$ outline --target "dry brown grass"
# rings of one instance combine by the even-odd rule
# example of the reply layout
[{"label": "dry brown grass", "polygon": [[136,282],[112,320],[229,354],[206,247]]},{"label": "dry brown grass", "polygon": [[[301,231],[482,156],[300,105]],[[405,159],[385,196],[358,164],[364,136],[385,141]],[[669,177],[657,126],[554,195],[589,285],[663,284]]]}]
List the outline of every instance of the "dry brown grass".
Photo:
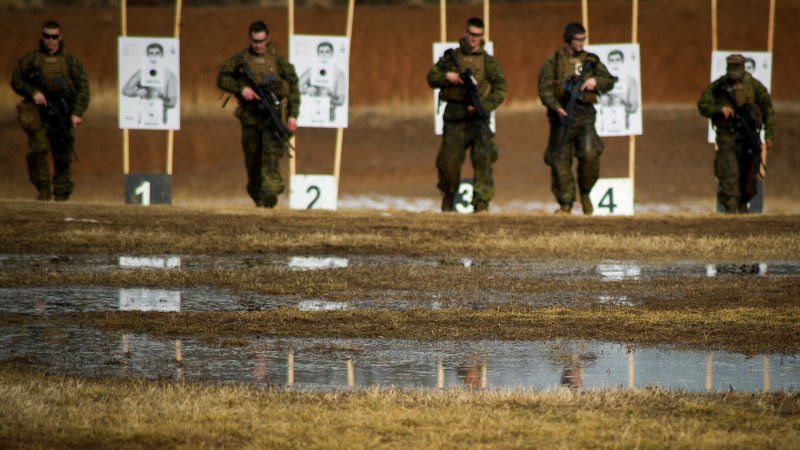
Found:
[{"label": "dry brown grass", "polygon": [[[44,253],[225,254],[230,253],[430,255],[439,256],[488,257],[505,259],[578,260],[634,259],[641,261],[705,260],[716,261],[800,260],[800,236],[797,232],[797,217],[786,215],[723,217],[716,215],[643,215],[630,218],[561,218],[538,214],[445,215],[436,213],[383,213],[374,211],[329,213],[280,210],[261,211],[250,208],[140,207],[82,204],[55,205],[20,201],[0,202],[0,248],[9,253]],[[68,217],[95,221],[64,221]]]},{"label": "dry brown grass", "polygon": [[608,448],[797,448],[800,436],[800,394],[783,392],[760,394],[731,393],[719,394],[695,394],[647,389],[627,391],[577,391],[565,389],[542,391],[485,391],[453,390],[437,391],[380,389],[350,392],[304,393],[263,391],[235,385],[212,386],[131,380],[93,380],[82,378],[48,376],[0,368],[0,396],[6,404],[0,411],[0,438],[6,448],[187,448],[212,447],[259,448],[459,448],[468,447]]}]

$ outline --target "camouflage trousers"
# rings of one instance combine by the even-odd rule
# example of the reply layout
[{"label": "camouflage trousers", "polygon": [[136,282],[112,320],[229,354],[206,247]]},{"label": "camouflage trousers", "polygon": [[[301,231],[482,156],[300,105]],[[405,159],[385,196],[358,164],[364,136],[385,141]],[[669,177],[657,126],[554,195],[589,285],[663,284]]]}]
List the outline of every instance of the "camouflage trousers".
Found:
[{"label": "camouflage trousers", "polygon": [[[71,178],[71,166],[73,150],[73,145],[62,145],[58,140],[49,138],[50,124],[44,123],[39,129],[28,134],[28,141],[29,151],[26,157],[30,180],[41,194],[46,192],[48,199],[50,191],[57,200],[67,200],[74,190],[74,184]],[[52,153],[54,172],[51,179],[50,167],[48,157]]]},{"label": "camouflage trousers", "polygon": [[445,194],[453,194],[457,192],[461,177],[461,167],[466,158],[466,152],[469,147],[474,176],[472,204],[491,201],[494,195],[494,188],[492,174],[492,166],[498,157],[498,151],[489,132],[480,120],[468,120],[451,122],[445,121],[441,144],[436,161],[439,179],[437,187]]},{"label": "camouflage trousers", "polygon": [[552,179],[551,190],[560,205],[571,205],[576,201],[575,182],[572,171],[573,158],[578,160],[577,170],[578,188],[580,195],[588,195],[599,177],[600,159],[604,146],[596,131],[593,123],[573,126],[568,133],[561,148],[558,148],[558,142],[560,126],[559,122],[551,121],[549,141],[544,158],[545,163],[550,166]]},{"label": "camouflage trousers", "polygon": [[736,212],[739,204],[746,204],[756,195],[759,169],[757,161],[744,150],[744,139],[732,134],[718,132],[717,139],[718,150],[714,159],[714,172],[719,181],[718,200],[725,208],[727,212]]},{"label": "camouflage trousers", "polygon": [[248,125],[242,124],[242,142],[248,179],[247,192],[257,205],[263,206],[267,195],[271,194],[278,195],[284,191],[285,187],[284,181],[280,173],[280,161],[285,151],[285,146],[280,140],[273,136],[271,127],[262,123],[255,125]]}]

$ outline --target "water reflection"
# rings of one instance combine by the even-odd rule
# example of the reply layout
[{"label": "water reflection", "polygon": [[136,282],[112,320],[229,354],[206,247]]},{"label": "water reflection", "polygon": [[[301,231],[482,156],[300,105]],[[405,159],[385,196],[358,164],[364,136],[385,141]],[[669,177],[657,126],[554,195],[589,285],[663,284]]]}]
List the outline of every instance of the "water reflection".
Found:
[{"label": "water reflection", "polygon": [[141,334],[114,334],[88,328],[0,327],[0,360],[29,361],[34,369],[54,373],[76,373],[94,376],[162,378],[219,383],[232,382],[307,390],[379,386],[438,388],[468,387],[472,389],[517,388],[545,389],[566,386],[576,389],[633,388],[654,385],[691,391],[760,391],[800,388],[800,355],[763,355],[752,357],[725,352],[678,351],[655,348],[630,348],[618,343],[583,341],[518,342],[492,341],[464,342],[433,342],[375,339],[282,339],[250,337],[244,345],[224,346],[195,338],[161,339]]},{"label": "water reflection", "polygon": [[172,290],[138,289],[119,289],[119,309],[122,311],[149,311],[176,312],[180,311],[181,301],[181,292]]},{"label": "water reflection", "polygon": [[592,263],[555,263],[544,261],[517,259],[476,259],[469,257],[410,257],[399,255],[351,255],[344,257],[333,255],[299,256],[288,257],[279,254],[239,255],[161,255],[139,256],[91,255],[0,254],[0,271],[22,271],[51,270],[81,272],[111,271],[121,269],[181,269],[185,270],[240,269],[259,267],[283,267],[298,270],[319,270],[352,267],[372,267],[376,266],[393,267],[408,266],[438,268],[476,268],[501,270],[511,275],[527,278],[563,277],[568,278],[598,278],[610,281],[633,280],[681,276],[748,276],[753,275],[800,276],[800,261],[767,261],[734,263],[682,262],[661,264],[632,261],[603,261]]}]

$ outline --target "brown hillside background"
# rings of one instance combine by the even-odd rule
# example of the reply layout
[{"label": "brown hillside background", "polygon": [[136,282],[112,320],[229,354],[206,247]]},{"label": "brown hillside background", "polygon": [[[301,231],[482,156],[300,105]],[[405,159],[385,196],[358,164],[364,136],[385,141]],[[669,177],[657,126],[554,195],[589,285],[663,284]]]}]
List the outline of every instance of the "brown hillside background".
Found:
[{"label": "brown hillside background", "polygon": [[[356,6],[351,50],[350,127],[345,131],[341,194],[373,192],[409,196],[437,196],[433,163],[440,139],[432,133],[432,97],[424,78],[431,65],[431,44],[439,38],[439,8],[424,6]],[[713,203],[714,182],[711,165],[713,150],[705,141],[705,125],[693,105],[708,80],[711,47],[710,0],[641,0],[638,37],[641,44],[645,134],[637,139],[637,201]],[[230,106],[223,112],[215,84],[218,67],[226,57],[246,46],[246,28],[252,20],[265,19],[270,25],[273,45],[284,55],[287,48],[286,8],[224,7],[185,7],[181,30],[182,129],[176,133],[173,189],[176,203],[216,199],[247,202],[238,127]],[[505,71],[509,86],[507,104],[499,111],[497,142],[502,154],[496,167],[497,201],[524,200],[551,201],[548,170],[540,161],[546,138],[546,124],[536,96],[536,80],[540,64],[559,46],[564,24],[581,18],[579,0],[493,4],[490,29],[496,56]],[[68,51],[81,58],[91,79],[95,100],[77,133],[79,162],[74,165],[75,200],[122,201],[120,133],[116,126],[117,38],[120,28],[119,9],[107,7],[74,7],[27,11],[2,11],[0,23],[5,34],[0,55],[0,79],[6,87],[17,58],[37,44],[41,22],[52,17],[62,23]],[[770,162],[768,197],[774,210],[795,210],[800,188],[796,175],[800,167],[796,144],[800,125],[800,86],[798,75],[800,0],[778,0],[772,90],[777,106],[779,132]],[[12,110],[17,97],[7,88],[0,96],[0,198],[31,198],[35,193],[26,176],[24,134],[17,128]],[[719,48],[766,51],[769,0],[720,0]],[[631,32],[631,2],[619,0],[590,1],[590,40],[595,44],[630,41]],[[298,133],[299,173],[324,173],[332,171],[334,131],[303,129]],[[139,172],[162,171],[166,132],[132,132],[132,170]],[[296,11],[296,34],[345,34],[346,9],[301,8]],[[133,7],[129,9],[128,35],[171,35],[174,11],[166,7]],[[627,138],[607,139],[601,177],[627,175]],[[481,5],[459,5],[448,8],[448,39],[454,40],[461,36],[466,17],[482,14]],[[472,175],[468,162],[463,175]]]}]

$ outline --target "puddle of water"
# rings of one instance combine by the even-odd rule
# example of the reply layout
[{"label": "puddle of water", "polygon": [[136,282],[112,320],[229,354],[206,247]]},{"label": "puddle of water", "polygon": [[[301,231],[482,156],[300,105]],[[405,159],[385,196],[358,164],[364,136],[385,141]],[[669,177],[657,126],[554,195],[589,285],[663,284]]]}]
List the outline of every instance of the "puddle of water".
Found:
[{"label": "puddle of water", "polygon": [[372,339],[280,339],[253,337],[240,346],[222,346],[193,339],[164,340],[141,334],[106,333],[88,328],[0,327],[0,359],[28,360],[35,369],[52,373],[77,373],[91,376],[167,378],[215,383],[240,383],[307,390],[319,390],[376,386],[436,388],[466,387],[475,388],[522,388],[547,389],[562,386],[589,389],[622,388],[653,386],[690,391],[728,391],[797,390],[800,386],[800,355],[765,355],[754,357],[725,352],[673,351],[654,348],[630,349],[619,343],[578,341],[522,342],[489,341],[467,342],[436,342]]},{"label": "puddle of water", "polygon": [[161,290],[137,288],[135,289],[119,289],[119,311],[147,311],[178,312],[181,310],[181,291],[169,290]]},{"label": "puddle of water", "polygon": [[274,267],[298,270],[319,270],[384,266],[397,267],[407,266],[436,268],[441,267],[449,268],[454,267],[503,270],[507,275],[529,279],[559,277],[564,278],[596,278],[609,281],[638,280],[657,278],[685,276],[709,277],[720,276],[800,276],[800,262],[786,261],[772,261],[733,263],[680,262],[669,264],[650,264],[633,261],[606,261],[595,263],[553,263],[531,260],[480,260],[467,257],[453,258],[392,256],[384,255],[352,255],[345,257],[330,255],[308,256],[260,255],[181,255],[122,256],[104,255],[32,255],[0,254],[0,271],[23,271],[50,270],[82,272],[147,269],[180,269],[184,270],[243,269],[257,267]]}]

